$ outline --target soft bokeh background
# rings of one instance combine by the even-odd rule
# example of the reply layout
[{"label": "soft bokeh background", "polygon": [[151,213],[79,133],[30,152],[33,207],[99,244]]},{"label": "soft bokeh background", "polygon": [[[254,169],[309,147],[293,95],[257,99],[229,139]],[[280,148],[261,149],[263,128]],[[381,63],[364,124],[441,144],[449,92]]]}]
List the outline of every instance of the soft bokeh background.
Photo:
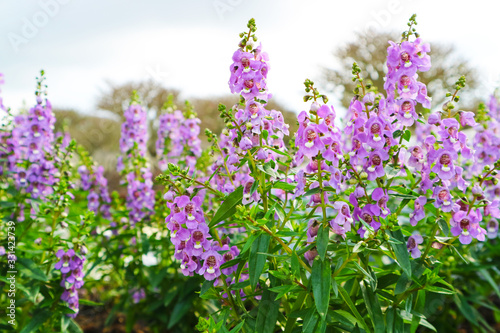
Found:
[{"label": "soft bokeh background", "polygon": [[202,126],[218,131],[222,128],[216,112],[218,101],[231,105],[236,99],[230,97],[227,84],[232,54],[237,47],[240,32],[245,31],[248,18],[255,17],[258,29],[257,36],[270,56],[271,69],[267,85],[273,94],[274,107],[283,110],[289,124],[295,124],[294,115],[307,105],[302,101],[304,79],[309,78],[318,83],[340,115],[351,97],[350,67],[355,59],[364,71],[364,77],[371,77],[377,87],[382,85],[383,67],[388,39],[397,40],[412,13],[417,13],[418,31],[424,40],[431,43],[434,70],[421,79],[429,85],[435,108],[440,106],[440,100],[460,74],[467,74],[470,83],[465,107],[471,109],[495,90],[499,83],[500,69],[498,62],[499,45],[496,41],[497,18],[500,6],[496,1],[437,1],[418,0],[356,1],[263,1],[223,0],[151,1],[42,0],[38,1],[0,1],[0,72],[4,72],[6,84],[1,88],[5,104],[18,113],[34,104],[35,78],[42,67],[46,72],[49,96],[58,117],[58,128],[67,128],[76,140],[90,151],[99,163],[104,164],[111,179],[117,155],[122,110],[131,91],[137,88],[151,111],[151,154],[154,158],[155,120],[168,93],[175,93],[177,105],[182,106],[185,99],[190,99],[203,122]]}]

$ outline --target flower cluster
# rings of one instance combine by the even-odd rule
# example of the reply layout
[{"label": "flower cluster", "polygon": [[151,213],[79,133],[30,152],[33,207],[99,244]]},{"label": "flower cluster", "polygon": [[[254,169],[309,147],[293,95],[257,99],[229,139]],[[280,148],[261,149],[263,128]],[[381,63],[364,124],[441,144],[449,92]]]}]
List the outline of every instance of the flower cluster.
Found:
[{"label": "flower cluster", "polygon": [[83,246],[78,254],[72,249],[65,251],[61,249],[56,253],[56,257],[60,260],[53,266],[62,273],[62,279],[60,285],[65,289],[61,296],[61,300],[67,303],[68,305],[75,313],[67,315],[74,318],[77,316],[79,309],[79,301],[78,290],[82,287],[84,283],[83,279],[84,275],[83,270],[83,264],[86,260],[85,255],[87,253],[87,249]]},{"label": "flower cluster", "polygon": [[167,204],[171,212],[165,220],[167,227],[170,231],[170,238],[175,247],[175,252],[174,257],[181,261],[181,269],[184,275],[193,275],[194,272],[203,276],[208,280],[213,280],[219,277],[221,273],[220,268],[223,258],[212,246],[211,237],[208,226],[205,221],[204,213],[202,209],[202,198],[199,196],[195,196],[191,199],[186,194],[175,198]]},{"label": "flower cluster", "polygon": [[222,141],[231,142],[234,148],[228,150],[232,164],[239,164],[238,151],[246,152],[254,148],[258,148],[256,155],[258,160],[266,162],[270,160],[276,160],[277,153],[267,148],[284,149],[283,137],[289,134],[288,126],[284,121],[282,113],[278,111],[266,109],[267,102],[271,95],[267,90],[266,80],[269,69],[267,53],[262,52],[261,44],[254,49],[250,38],[257,39],[252,34],[256,29],[252,20],[248,26],[250,30],[245,36],[240,44],[240,48],[233,53],[233,63],[230,68],[231,72],[229,84],[232,93],[241,93],[240,103],[236,105],[228,112],[223,107],[219,109],[222,117],[227,117],[231,122],[230,128],[222,133],[226,136]]},{"label": "flower cluster", "polygon": [[90,168],[82,164],[78,169],[81,179],[82,190],[89,191],[87,198],[88,202],[88,209],[92,211],[96,214],[100,212],[105,219],[111,219],[110,208],[111,198],[110,198],[107,185],[107,180],[104,176],[104,167],[92,165]]},{"label": "flower cluster", "polygon": [[126,119],[122,126],[122,130],[120,142],[120,148],[123,155],[119,157],[117,168],[125,177],[125,182],[127,186],[127,207],[129,210],[129,218],[132,225],[146,218],[150,212],[154,211],[154,195],[152,178],[152,174],[146,162],[147,144],[148,135],[147,128],[147,113],[142,106],[138,103],[136,94],[134,95],[131,103],[124,115]]},{"label": "flower cluster", "polygon": [[[211,166],[211,172],[216,174],[211,181],[211,185],[224,194],[232,193],[238,186],[244,186],[247,191],[251,189],[247,187],[253,183],[253,178],[249,175],[249,171],[246,165],[240,167],[239,159],[237,156],[238,149],[228,139],[227,132],[229,131],[225,130],[220,134],[220,141],[215,137],[211,140],[215,141],[214,145],[218,145],[221,157],[214,160]],[[217,172],[217,170],[221,170],[223,172]]]},{"label": "flower cluster", "polygon": [[36,94],[37,98],[37,103],[35,107],[31,108],[27,114],[18,115],[15,119],[15,126],[12,131],[11,146],[15,151],[11,158],[16,160],[16,164],[12,163],[12,167],[11,171],[15,174],[16,184],[19,188],[23,188],[34,198],[44,199],[53,192],[52,186],[57,181],[54,163],[54,132],[55,118],[53,114],[51,104],[47,99],[43,100],[43,82],[45,81],[43,70],[42,75],[38,82],[38,86]]},{"label": "flower cluster", "polygon": [[430,52],[430,45],[422,43],[421,38],[412,41],[404,41],[398,45],[391,41],[388,50],[387,63],[388,71],[384,87],[387,92],[387,101],[400,124],[407,127],[412,126],[418,118],[415,108],[417,102],[422,104],[424,108],[430,109],[431,100],[427,95],[427,90],[426,85],[418,81],[418,71],[423,72],[428,71],[431,67],[430,56],[426,53]]},{"label": "flower cluster", "polygon": [[[201,140],[199,139],[200,129],[199,125],[201,121],[192,110],[190,105],[186,103],[187,108],[185,115],[179,110],[175,110],[170,106],[166,108],[167,113],[163,114],[159,117],[158,138],[156,144],[157,154],[160,158],[158,163],[161,171],[166,171],[168,163],[177,163],[181,161],[185,162],[187,167],[193,172],[196,165],[197,158],[201,157]],[[184,155],[182,159],[179,158]]]}]

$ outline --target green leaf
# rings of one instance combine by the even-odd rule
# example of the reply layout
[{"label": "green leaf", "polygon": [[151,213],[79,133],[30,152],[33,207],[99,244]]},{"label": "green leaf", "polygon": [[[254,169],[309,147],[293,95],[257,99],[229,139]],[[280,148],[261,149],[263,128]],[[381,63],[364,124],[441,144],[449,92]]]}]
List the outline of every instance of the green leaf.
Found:
[{"label": "green leaf", "polygon": [[317,249],[319,255],[322,260],[325,260],[326,253],[329,240],[329,227],[325,228],[324,227],[323,225],[319,225],[316,241],[316,245]]},{"label": "green leaf", "polygon": [[83,333],[83,331],[80,327],[74,320],[75,319],[70,319],[69,322],[69,326],[68,324],[67,331],[65,332],[72,333]]},{"label": "green leaf", "polygon": [[400,136],[401,136],[403,132],[400,130],[396,130],[395,132],[394,130],[393,137],[395,139]]},{"label": "green leaf", "polygon": [[479,272],[479,274],[483,276],[489,284],[490,284],[497,295],[499,298],[500,296],[500,292],[498,284],[496,283],[489,272],[485,269],[481,269]]},{"label": "green leaf", "polygon": [[320,317],[314,308],[310,308],[306,315],[305,314],[303,322],[302,331],[304,333],[315,333],[315,329]]},{"label": "green leaf", "polygon": [[332,286],[335,296],[335,298],[338,298],[339,291],[338,290],[338,285],[334,277],[332,280]]},{"label": "green leaf", "polygon": [[266,255],[262,253],[267,253],[270,241],[270,235],[262,232],[252,244],[251,246],[249,258],[249,277],[252,290],[255,290],[256,286],[258,282],[262,271],[265,265],[266,259]]},{"label": "green leaf", "polygon": [[385,323],[380,304],[378,298],[377,294],[371,290],[370,286],[366,285],[364,281],[361,281],[360,284],[361,290],[365,301],[365,305],[370,316],[374,327],[374,331],[377,333],[385,333],[386,331]]},{"label": "green leaf", "polygon": [[44,272],[31,260],[26,258],[19,258],[18,257],[17,262],[26,268],[27,268],[27,270],[23,270],[23,274],[34,279],[46,282],[48,279]]},{"label": "green leaf", "polygon": [[251,247],[258,235],[256,234],[252,234],[247,240],[243,248],[240,253],[240,255],[244,253]]},{"label": "green leaf", "polygon": [[354,315],[360,324],[361,324],[365,331],[369,332],[368,326],[352,301],[349,295],[345,289],[343,287],[339,285],[338,288],[341,296],[347,304],[351,311]]},{"label": "green leaf", "polygon": [[230,331],[230,333],[238,333],[241,329],[243,326],[245,322],[244,318],[243,320]]},{"label": "green leaf", "polygon": [[258,304],[258,310],[257,315],[256,324],[255,328],[257,333],[271,333],[275,332],[275,328],[279,312],[280,301],[273,301],[269,298],[274,297],[274,293],[273,293],[265,289],[261,300]]},{"label": "green leaf", "polygon": [[286,191],[292,191],[297,187],[293,184],[290,184],[282,181],[278,181],[274,183],[273,187],[278,189],[282,189]]},{"label": "green leaf", "polygon": [[464,257],[462,255],[455,246],[451,245],[450,246],[455,253],[457,253],[457,254],[462,260],[463,261],[468,265],[469,263],[469,261]]},{"label": "green leaf", "polygon": [[394,333],[394,328],[395,314],[396,310],[391,305],[386,311],[386,323],[387,333]]},{"label": "green leaf", "polygon": [[263,165],[258,164],[256,167],[261,171],[269,175],[274,178],[278,178],[278,175],[274,169],[267,163]]},{"label": "green leaf", "polygon": [[444,235],[444,236],[448,236],[449,234],[449,230],[450,230],[447,222],[443,219],[438,219],[438,221],[437,222],[440,228]]},{"label": "green leaf", "polygon": [[170,315],[170,320],[169,320],[167,328],[169,329],[171,328],[178,323],[191,308],[192,306],[192,297],[188,297],[177,302],[174,307]]},{"label": "green leaf", "polygon": [[227,219],[236,213],[236,206],[240,204],[242,200],[243,194],[243,188],[244,187],[240,186],[233,192],[226,197],[224,201],[219,208],[210,222],[208,227],[211,227],[223,220]]},{"label": "green leaf", "polygon": [[41,311],[34,311],[34,315],[28,323],[20,332],[21,333],[27,333],[36,332],[38,328],[42,325],[52,316],[52,312],[48,310],[43,310]]},{"label": "green leaf", "polygon": [[216,291],[214,287],[213,286],[213,281],[206,280],[202,285],[200,293],[200,298],[205,299],[219,299],[220,297],[220,293]]},{"label": "green leaf", "polygon": [[364,269],[360,266],[358,262],[354,261],[353,262],[356,267],[356,271],[357,270],[367,277],[368,279],[369,280],[373,282],[375,281],[372,276],[371,274],[370,274]]},{"label": "green leaf", "polygon": [[312,271],[311,276],[312,288],[316,307],[321,317],[324,318],[328,312],[328,308],[330,296],[331,278],[331,268],[329,259],[323,260],[317,256],[313,263]]},{"label": "green leaf", "polygon": [[102,306],[105,304],[101,303],[95,302],[88,300],[84,299],[80,299],[79,302],[79,304],[90,306]]},{"label": "green leaf", "polygon": [[267,147],[267,149],[271,150],[280,155],[285,156],[290,158],[290,155],[283,151],[281,151],[272,147]]},{"label": "green leaf", "polygon": [[401,294],[407,290],[411,286],[412,280],[408,278],[408,276],[403,272],[397,282],[394,292],[395,295],[397,295]]},{"label": "green leaf", "polygon": [[403,135],[403,139],[407,141],[408,142],[409,142],[411,137],[411,133],[410,130],[406,130]]},{"label": "green leaf", "polygon": [[403,244],[391,244],[396,256],[397,262],[409,278],[411,278],[411,264],[408,250],[401,229],[393,231],[387,231],[388,234]]},{"label": "green leaf", "polygon": [[290,292],[295,291],[295,292],[303,290],[303,289],[295,285],[280,285],[282,286],[278,286],[271,288],[269,288],[269,290],[274,292],[278,294],[277,295],[275,298],[275,300],[277,300],[284,296],[286,294]]},{"label": "green leaf", "polygon": [[322,190],[318,187],[314,187],[316,188],[313,188],[309,190],[303,194],[304,197],[312,195],[320,192]]},{"label": "green leaf", "polygon": [[436,286],[434,285],[430,286],[426,285],[424,289],[430,292],[441,294],[451,295],[455,294],[455,292],[451,290],[441,287]]}]

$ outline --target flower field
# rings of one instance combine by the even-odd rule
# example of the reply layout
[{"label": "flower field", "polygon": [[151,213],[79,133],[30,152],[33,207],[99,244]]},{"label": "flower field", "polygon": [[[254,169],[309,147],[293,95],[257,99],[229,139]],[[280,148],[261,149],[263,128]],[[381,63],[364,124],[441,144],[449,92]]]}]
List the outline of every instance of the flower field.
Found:
[{"label": "flower field", "polygon": [[[290,332],[500,332],[500,244],[498,234],[500,211],[500,100],[493,93],[473,110],[463,110],[461,96],[467,89],[467,76],[456,77],[446,96],[430,96],[420,76],[433,68],[433,50],[417,30],[416,15],[412,16],[399,40],[387,41],[384,90],[379,92],[363,69],[354,61],[351,78],[355,85],[347,112],[338,112],[320,87],[308,78],[303,82],[305,110],[296,110],[297,132],[292,132],[281,111],[268,107],[273,96],[267,85],[273,80],[270,58],[265,48],[265,30],[258,37],[255,19],[250,21],[227,58],[229,91],[240,99],[233,105],[218,104],[218,112],[224,127],[220,134],[200,127],[201,121],[190,102],[179,108],[169,96],[152,130],[143,96],[135,92],[124,103],[117,169],[123,191],[110,191],[103,165],[98,165],[91,154],[67,132],[55,131],[55,119],[43,69],[36,79],[36,105],[16,113],[0,100],[1,125],[0,132],[0,265],[1,269],[0,332]],[[8,84],[9,78],[0,74],[0,84]],[[151,156],[149,146],[156,148],[156,156]],[[432,100],[446,99],[440,106]]]}]

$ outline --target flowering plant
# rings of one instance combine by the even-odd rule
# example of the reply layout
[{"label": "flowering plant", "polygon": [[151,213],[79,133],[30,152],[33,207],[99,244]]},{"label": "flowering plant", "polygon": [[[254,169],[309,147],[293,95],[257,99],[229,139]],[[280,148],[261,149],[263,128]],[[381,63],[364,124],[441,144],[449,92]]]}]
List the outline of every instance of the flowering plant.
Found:
[{"label": "flowering plant", "polygon": [[[466,77],[459,77],[440,108],[434,105],[418,75],[431,69],[431,49],[416,32],[416,16],[412,16],[400,41],[388,42],[385,92],[379,92],[362,76],[363,70],[354,62],[351,76],[356,85],[347,113],[337,111],[311,79],[304,82],[306,109],[297,114],[298,130],[291,134],[281,111],[270,109],[270,58],[257,41],[255,20],[250,20],[230,61],[228,86],[240,98],[235,105],[217,107],[225,126],[220,135],[205,130],[211,148],[202,150],[199,118],[189,102],[181,111],[169,97],[158,120],[155,161],[148,149],[148,111],[135,92],[124,113],[117,164],[125,194],[109,193],[105,171],[68,134],[54,133],[55,118],[45,92],[44,74],[38,79],[35,108],[15,116],[0,102],[0,107],[5,116],[0,133],[1,218],[7,226],[16,225],[14,237],[0,230],[0,263],[18,271],[17,318],[11,322],[0,319],[2,329],[16,329],[16,322],[22,332],[81,331],[78,322],[93,307],[106,314],[106,325],[123,323],[130,332],[146,321],[153,330],[216,332],[373,332],[457,331],[457,327],[477,332],[495,332],[494,321],[500,322],[498,307],[500,273],[495,264],[499,259],[498,225],[500,197],[500,104],[494,95],[474,113],[460,109],[460,93],[466,86]],[[1,308],[13,302],[6,293],[0,295]],[[163,172],[153,179],[156,168]]]}]

